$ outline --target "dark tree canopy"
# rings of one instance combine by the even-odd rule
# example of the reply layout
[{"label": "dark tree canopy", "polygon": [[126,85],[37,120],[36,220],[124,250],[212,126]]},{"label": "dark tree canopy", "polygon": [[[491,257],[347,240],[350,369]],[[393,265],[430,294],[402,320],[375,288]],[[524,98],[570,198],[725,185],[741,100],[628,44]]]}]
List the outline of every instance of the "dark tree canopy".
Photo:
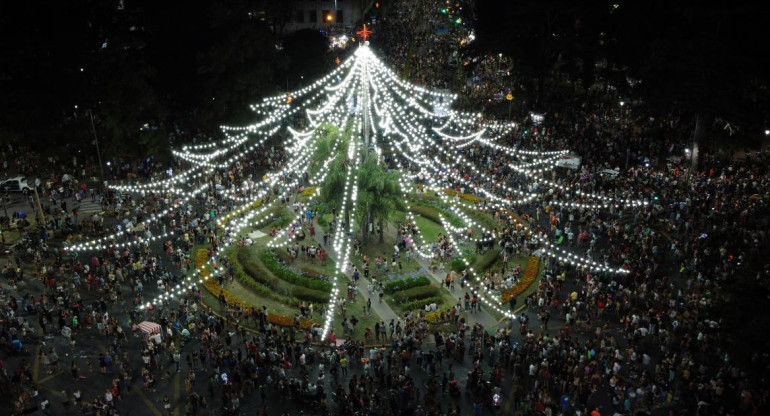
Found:
[{"label": "dark tree canopy", "polygon": [[33,0],[26,2],[5,2],[0,5],[0,44],[5,64],[0,70],[0,138],[45,146],[52,142],[63,142],[88,146],[93,140],[92,115],[97,136],[107,154],[140,156],[165,151],[169,133],[176,130],[217,132],[220,125],[241,123],[251,117],[248,105],[285,87],[288,67],[297,75],[291,87],[299,85],[301,75],[310,80],[326,70],[328,45],[320,34],[297,34],[296,42],[283,52],[277,48],[281,41],[276,36],[287,22],[292,2],[229,0],[213,2],[201,0],[184,1],[178,0],[69,1],[47,2]]},{"label": "dark tree canopy", "polygon": [[580,80],[584,89],[599,81],[612,85],[620,96],[635,99],[649,111],[664,113],[674,111],[702,118],[708,127],[716,118],[731,122],[754,132],[763,131],[768,105],[768,75],[770,71],[770,59],[764,51],[769,28],[766,23],[770,13],[761,3],[694,1],[670,2],[659,0],[641,2],[614,0],[571,2],[559,0],[490,1],[477,2],[476,15],[477,40],[466,50],[467,54],[502,53],[512,57],[515,73],[529,83],[526,87],[535,90],[533,107],[541,105],[558,83],[565,78]]},{"label": "dark tree canopy", "polygon": [[326,37],[317,30],[304,29],[296,32],[286,37],[283,43],[283,51],[288,61],[286,71],[289,81],[290,86],[303,83],[301,77],[304,77],[304,82],[309,82],[322,76],[329,68],[331,64],[330,59],[327,59],[328,41]]}]

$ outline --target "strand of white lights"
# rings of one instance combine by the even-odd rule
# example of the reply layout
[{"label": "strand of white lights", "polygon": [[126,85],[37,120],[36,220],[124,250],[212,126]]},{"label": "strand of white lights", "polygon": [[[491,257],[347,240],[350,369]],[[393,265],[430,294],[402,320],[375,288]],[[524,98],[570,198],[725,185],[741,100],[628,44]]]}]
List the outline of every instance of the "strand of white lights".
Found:
[{"label": "strand of white lights", "polygon": [[[326,174],[327,167],[334,158],[335,151],[339,144],[339,137],[335,142],[333,149],[329,157],[324,162],[323,169],[316,173],[311,183],[321,183]],[[290,243],[288,235],[286,235],[286,240],[282,242],[280,239],[275,239],[268,243],[268,246],[273,247],[282,247]],[[315,150],[315,142],[313,142],[313,146],[305,154],[308,158]],[[304,166],[307,171],[310,167],[310,163],[305,163]],[[298,212],[295,218],[299,218],[304,213]],[[294,188],[293,187],[286,187],[287,191]],[[314,179],[320,177],[321,179],[317,181]],[[283,195],[288,194],[285,191]],[[316,194],[319,192],[316,189]]]},{"label": "strand of white lights", "polygon": [[[248,133],[242,133],[235,138],[223,140],[213,152],[204,154],[191,152],[184,149],[180,150],[172,150],[172,154],[183,159],[194,163],[203,160],[210,160],[227,153],[248,141],[249,137]],[[263,132],[259,131],[258,134],[264,134]]]},{"label": "strand of white lights", "polygon": [[565,186],[544,178],[539,178],[535,175],[541,171],[537,171],[533,172],[527,169],[522,169],[515,165],[509,164],[510,167],[518,172],[522,173],[529,178],[546,184],[550,186],[558,189],[562,192],[566,192],[571,191],[582,197],[589,198],[599,199],[608,203],[605,207],[609,207],[609,203],[613,203],[617,202],[634,207],[640,207],[648,205],[647,201],[642,201],[626,199],[617,199],[598,194],[583,192],[578,189],[572,189],[572,186]]},{"label": "strand of white lights", "polygon": [[575,266],[580,266],[588,268],[594,271],[610,272],[616,274],[624,274],[630,271],[622,268],[614,268],[604,265],[602,265],[595,261],[586,259],[562,249],[550,242],[544,233],[535,233],[530,230],[528,226],[520,223],[512,213],[508,212],[508,216],[514,221],[514,226],[522,228],[530,235],[535,237],[539,243],[543,245],[543,251],[549,255],[556,258],[560,261]]},{"label": "strand of white lights", "polygon": [[442,192],[438,192],[439,199],[446,204],[450,212],[460,218],[461,222],[468,227],[456,227],[451,224],[451,222],[447,222],[445,226],[456,232],[462,232],[464,234],[468,228],[474,228],[479,229],[482,234],[488,234],[491,236],[487,238],[466,238],[470,241],[477,242],[486,242],[494,240],[496,237],[495,232],[487,229],[473,220],[456,206],[456,203],[449,198]]},{"label": "strand of white lights", "polygon": [[[349,163],[346,172],[346,181],[343,193],[343,205],[341,211],[342,218],[348,217],[352,219],[348,225],[350,236],[345,236],[346,232],[342,228],[342,224],[338,224],[333,240],[333,246],[337,256],[336,271],[332,289],[329,305],[325,319],[321,340],[325,339],[332,325],[334,317],[334,312],[339,291],[338,284],[341,275],[345,275],[345,267],[349,260],[350,248],[352,241],[354,216],[350,215],[346,215],[350,204],[354,207],[357,196],[357,188],[355,185],[358,176],[353,174],[353,167]],[[357,153],[357,142],[354,137],[349,144],[348,151],[348,160],[355,160]],[[358,160],[354,166],[358,167]],[[350,198],[347,197],[350,192]]]},{"label": "strand of white lights", "polygon": [[[499,181],[494,181],[493,178],[488,178],[477,170],[473,173],[478,176],[486,183],[491,183],[505,191],[509,194],[517,194],[523,197],[521,199],[511,200],[499,196],[479,186],[472,182],[466,180],[461,174],[451,172],[457,168],[445,164],[436,157],[433,158],[435,164],[445,169],[444,175],[450,178],[453,178],[455,182],[468,187],[478,193],[484,194],[489,203],[505,205],[515,205],[526,204],[532,201],[537,196],[534,194],[529,194],[509,187]],[[438,187],[435,183],[430,186],[435,188]],[[431,179],[432,175],[426,175]],[[440,175],[440,171],[435,172]]]},{"label": "strand of white lights", "polygon": [[[420,244],[416,244],[415,251],[421,256],[426,259],[434,257],[430,251],[426,252],[423,251],[428,245],[424,238],[423,234],[418,225],[414,216],[408,197],[407,186],[401,174],[398,179],[399,190],[401,191],[406,208],[406,219],[412,223],[417,232],[417,237],[419,240]],[[397,168],[403,171],[401,163],[396,159]],[[391,148],[391,152],[395,153],[395,149],[393,147],[393,143],[391,140],[390,144]]]},{"label": "strand of white lights", "polygon": [[616,274],[626,274],[630,271],[622,268],[613,268],[609,266],[601,264],[595,261],[584,258],[560,248],[541,235],[536,235],[537,238],[543,246],[543,251],[563,262],[569,263],[570,265],[588,268],[589,270],[603,272],[608,272]]},{"label": "strand of white lights", "polygon": [[[269,192],[271,188],[277,184],[283,177],[280,171],[275,173],[270,173],[267,175],[267,180],[262,183],[262,189],[244,205],[236,209],[232,215],[228,215],[225,219],[228,219],[235,215],[243,214],[248,209],[255,208],[254,204]],[[307,153],[302,158],[293,158],[285,170],[294,171],[294,166],[306,164],[307,160],[309,157]],[[297,143],[297,147],[303,147],[307,141],[307,137]],[[265,209],[262,209],[249,216],[249,219],[266,211]],[[288,190],[294,186],[293,185],[285,188]],[[287,194],[286,190],[283,194]]]},{"label": "strand of white lights", "polygon": [[198,177],[202,175],[200,171],[199,167],[195,166],[185,171],[176,174],[171,177],[166,179],[145,184],[131,185],[108,184],[109,188],[121,191],[133,193],[137,193],[156,192],[165,188],[170,188],[175,191],[182,192],[179,189],[170,187],[169,185],[178,183],[186,179]]},{"label": "strand of white lights", "polygon": [[258,114],[262,114],[266,116],[261,122],[245,127],[220,126],[224,131],[231,131],[254,130],[287,119],[292,115],[307,109],[311,104],[321,97],[325,87],[329,85],[331,81],[337,79],[341,73],[357,62],[357,58],[347,60],[336,69],[322,78],[310,85],[299,90],[294,91],[289,94],[280,95],[266,98],[260,104],[252,105],[252,109]]},{"label": "strand of white lights", "polygon": [[[525,202],[519,202],[521,203],[525,203],[534,198],[534,195],[525,193],[519,190],[511,188],[506,185],[501,181],[495,180],[495,178],[489,177],[478,169],[476,165],[467,160],[462,154],[453,149],[448,149],[438,143],[434,142],[431,145],[445,155],[446,155],[447,159],[457,161],[463,164],[467,170],[469,170],[474,173],[474,176],[481,178],[482,181],[486,183],[495,183],[508,194],[514,195],[518,195],[525,198]],[[469,183],[463,178],[460,176],[460,181],[467,184],[473,188],[490,196],[492,199],[500,201],[500,198],[473,184]],[[513,203],[516,201],[509,201],[501,203]],[[443,162],[438,162],[440,163],[448,168]]]},{"label": "strand of white lights", "polygon": [[[108,247],[103,244],[113,241],[129,232],[128,230],[121,230],[109,236],[103,237],[76,245],[63,248],[67,251],[79,251],[102,250]],[[140,226],[149,226],[149,224],[156,219],[166,215],[166,214],[179,205],[184,204],[208,186],[208,183],[199,188],[190,195],[181,199],[175,201],[167,208],[158,214],[154,214],[143,221],[134,226],[135,229]]]},{"label": "strand of white lights", "polygon": [[[301,162],[298,164],[305,166],[305,171],[310,168],[310,163],[304,163],[304,160],[308,158],[314,153],[316,141],[314,141],[312,146],[309,151],[304,152],[304,158],[298,160]],[[305,143],[314,133],[319,134],[314,130],[307,133],[296,132],[299,136],[304,138],[302,145],[297,147],[307,150]],[[333,160],[335,151],[333,150],[329,158],[324,163],[324,169],[316,174],[316,178],[323,173],[322,179],[318,183],[322,181],[329,163]],[[289,239],[287,234],[286,241],[282,242],[279,240],[274,240],[267,244],[272,247],[281,247],[290,243]],[[339,145],[339,138],[335,142],[333,149],[336,149]],[[341,128],[341,124],[336,127]],[[314,181],[310,183],[316,183]],[[300,216],[302,213],[298,213]]]},{"label": "strand of white lights", "polygon": [[[328,166],[335,157],[335,151],[337,148],[339,143],[339,139],[337,139],[330,156],[325,161],[321,169],[314,176],[310,183],[314,185],[320,185],[323,181],[327,173]],[[268,246],[274,248],[283,247],[291,243],[288,234],[286,234],[286,239],[282,241],[281,239],[275,239],[268,243]],[[303,209],[298,209],[296,214],[294,216],[295,221],[299,221],[305,213]],[[309,196],[308,203],[317,195],[319,194],[319,190],[316,187],[316,192]],[[313,154],[315,147],[312,147],[308,153]],[[311,166],[307,163],[307,170]]]},{"label": "strand of white lights", "polygon": [[221,156],[232,152],[251,138],[247,134],[244,134],[244,139],[228,147],[223,148],[206,155],[200,155],[189,153],[176,152],[175,155],[197,165],[218,168],[225,168],[230,167],[233,162],[254,151],[261,146],[279,130],[281,126],[276,126],[272,129],[264,132],[260,131],[256,132],[264,137],[239,152],[231,155],[228,159],[218,164],[210,162]]},{"label": "strand of white lights", "polygon": [[[499,302],[488,299],[482,291],[474,289],[473,285],[469,285],[471,291],[478,297],[480,301],[493,309],[499,313],[509,318],[514,319],[516,318],[515,314],[503,308]],[[465,265],[467,269],[476,282],[478,283],[479,287],[483,287],[481,279],[464,256],[460,255],[458,257]],[[451,245],[456,248],[456,250],[459,254],[459,247],[454,239],[451,232],[447,232],[447,236]],[[443,215],[439,214],[441,221],[446,229],[447,222]]]}]

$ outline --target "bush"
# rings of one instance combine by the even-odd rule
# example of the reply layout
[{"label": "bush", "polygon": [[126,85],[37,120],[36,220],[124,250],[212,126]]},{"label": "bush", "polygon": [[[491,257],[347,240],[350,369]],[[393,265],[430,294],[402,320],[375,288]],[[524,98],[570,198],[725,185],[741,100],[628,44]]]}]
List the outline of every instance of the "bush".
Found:
[{"label": "bush", "polygon": [[[294,307],[299,306],[300,301],[289,293],[279,287],[273,287],[269,283],[275,283],[276,279],[269,276],[263,273],[259,273],[251,274],[251,271],[238,261],[232,261],[241,256],[240,251],[237,256],[234,252],[229,252],[227,256],[233,268],[234,276],[239,282],[253,291],[258,295],[267,298],[275,300]],[[258,279],[253,278],[253,276],[262,277]],[[252,261],[251,266],[256,266]]]},{"label": "bush", "polygon": [[412,277],[408,277],[405,279],[397,279],[390,281],[385,284],[384,292],[388,294],[392,294],[398,291],[409,289],[416,287],[430,285],[430,281],[426,276],[421,275],[416,278]]},{"label": "bush", "polygon": [[319,226],[325,227],[329,225],[329,223],[327,219],[325,219],[322,213],[318,213],[314,220],[315,220],[318,225],[319,223]]},{"label": "bush", "polygon": [[439,214],[443,215],[446,220],[452,225],[456,227],[465,227],[463,221],[455,214],[445,209],[438,206],[423,202],[414,202],[411,207],[414,214],[418,214],[438,224],[443,225],[440,218]]},{"label": "bush", "polygon": [[440,309],[444,299],[440,296],[435,297],[430,297],[418,300],[405,303],[399,306],[405,310],[409,310],[422,309],[427,305],[435,302]]},{"label": "bush", "polygon": [[492,248],[480,256],[476,258],[475,263],[471,263],[474,270],[481,271],[486,271],[499,259],[500,255],[500,250],[496,248]]},{"label": "bush", "polygon": [[[462,258],[458,257],[454,257],[450,263],[450,269],[457,272],[461,272],[467,268],[466,264],[465,263]],[[468,264],[472,264],[473,263],[470,259]]]},{"label": "bush", "polygon": [[252,260],[249,256],[248,248],[242,247],[237,250],[237,255],[228,254],[228,258],[236,271],[236,277],[238,277],[238,269],[240,269],[250,278],[270,288],[271,290],[279,292],[285,295],[289,295],[288,291],[282,289],[277,278],[276,278],[261,264]]},{"label": "bush", "polygon": [[264,250],[259,253],[259,258],[270,272],[278,278],[287,282],[310,289],[329,292],[333,286],[331,282],[315,279],[300,275],[295,272],[280,262],[276,253],[272,250]]},{"label": "bush", "polygon": [[435,297],[440,295],[440,291],[437,287],[430,285],[426,286],[420,286],[405,290],[396,292],[393,295],[394,300],[398,303],[403,303],[426,298],[431,297]]},{"label": "bush", "polygon": [[299,286],[295,286],[292,290],[292,295],[298,299],[315,303],[328,303],[330,298],[330,293],[319,290],[311,289],[305,287]]},{"label": "bush", "polygon": [[292,223],[293,219],[294,221],[294,216],[287,214],[281,217],[272,223],[271,226],[273,228],[282,228],[287,226]]},{"label": "bush", "polygon": [[417,203],[412,205],[412,213],[423,217],[440,225],[441,225],[441,221],[437,211],[431,207],[421,205],[417,205]]}]

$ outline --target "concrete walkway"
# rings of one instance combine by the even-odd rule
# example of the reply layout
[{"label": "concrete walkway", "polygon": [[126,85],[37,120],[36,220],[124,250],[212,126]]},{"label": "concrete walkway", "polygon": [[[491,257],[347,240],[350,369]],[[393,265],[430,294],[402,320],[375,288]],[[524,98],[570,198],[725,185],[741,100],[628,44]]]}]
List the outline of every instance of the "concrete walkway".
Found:
[{"label": "concrete walkway", "polygon": [[[471,292],[466,289],[461,289],[457,284],[454,291],[448,290],[444,284],[444,280],[446,276],[447,271],[431,271],[427,260],[419,256],[416,256],[418,262],[429,276],[433,278],[443,290],[447,292],[455,298],[463,297],[466,291]],[[471,325],[478,323],[487,330],[490,330],[498,324],[498,321],[482,306],[480,312],[464,314],[467,322]]]},{"label": "concrete walkway", "polygon": [[[399,316],[392,310],[386,302],[378,302],[378,297],[376,294],[372,296],[372,308],[377,315],[387,324],[391,320],[398,320]],[[314,240],[328,252],[333,261],[338,262],[339,260],[338,255],[331,244],[327,247],[323,245],[323,234],[322,227],[316,223],[313,224],[318,228],[314,236],[313,235]],[[358,286],[359,294],[366,296],[367,289],[371,283],[371,281],[363,276],[363,273],[361,273]],[[352,283],[352,277],[346,274],[348,281]],[[341,293],[345,293],[345,288],[341,289]]]}]

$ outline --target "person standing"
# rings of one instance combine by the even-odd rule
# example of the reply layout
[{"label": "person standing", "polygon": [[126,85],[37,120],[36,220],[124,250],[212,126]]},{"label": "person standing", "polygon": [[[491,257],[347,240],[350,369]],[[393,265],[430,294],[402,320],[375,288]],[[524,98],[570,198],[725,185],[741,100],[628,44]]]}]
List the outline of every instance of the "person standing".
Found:
[{"label": "person standing", "polygon": [[71,372],[73,379],[73,381],[78,381],[80,378],[79,369],[75,361],[73,360],[71,363]]},{"label": "person standing", "polygon": [[339,362],[342,374],[343,377],[347,376],[348,359],[347,356],[343,356],[340,360]]}]

